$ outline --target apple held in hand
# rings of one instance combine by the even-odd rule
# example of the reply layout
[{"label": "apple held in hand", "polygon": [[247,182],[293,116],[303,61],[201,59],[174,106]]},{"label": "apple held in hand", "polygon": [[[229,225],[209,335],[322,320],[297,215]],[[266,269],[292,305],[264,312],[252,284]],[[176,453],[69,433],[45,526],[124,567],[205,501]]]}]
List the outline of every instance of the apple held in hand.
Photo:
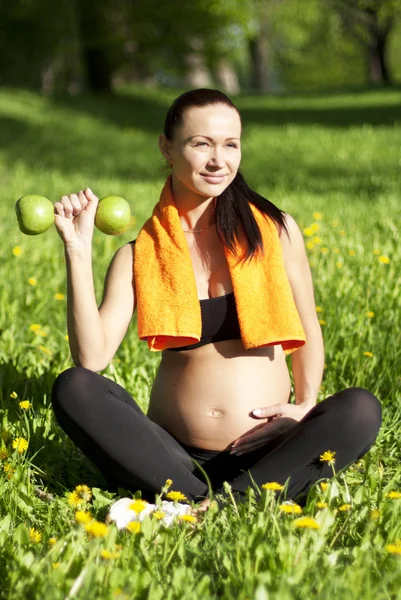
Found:
[{"label": "apple held in hand", "polygon": [[22,232],[28,235],[37,235],[45,232],[54,223],[54,207],[52,202],[45,197],[37,195],[25,195],[18,200],[15,206],[19,227]]},{"label": "apple held in hand", "polygon": [[107,196],[99,200],[95,218],[95,226],[102,232],[108,235],[119,235],[124,233],[130,224],[131,218],[131,213],[130,206],[124,198],[117,196]]},{"label": "apple held in hand", "polygon": [[[30,194],[22,197],[17,201],[15,207],[19,228],[24,234],[31,235],[37,235],[45,232],[54,222],[54,204],[46,197]],[[108,235],[121,235],[126,231],[131,222],[131,212],[129,203],[123,198],[118,196],[108,196],[101,199],[98,204],[95,217],[95,226],[102,232]]]}]

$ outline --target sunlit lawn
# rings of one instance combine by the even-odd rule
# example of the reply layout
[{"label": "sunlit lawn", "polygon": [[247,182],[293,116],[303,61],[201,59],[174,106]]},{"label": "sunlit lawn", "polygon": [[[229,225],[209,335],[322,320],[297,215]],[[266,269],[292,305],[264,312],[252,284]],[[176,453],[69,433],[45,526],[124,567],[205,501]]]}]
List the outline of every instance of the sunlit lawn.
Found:
[{"label": "sunlit lawn", "polygon": [[[18,229],[13,205],[22,194],[33,193],[47,196],[54,202],[89,185],[98,196],[120,194],[129,200],[136,221],[125,235],[112,239],[95,230],[93,259],[96,295],[100,305],[106,269],[116,249],[135,237],[157,200],[166,172],[156,144],[166,110],[177,91],[155,92],[132,89],[112,99],[90,97],[45,99],[26,91],[0,89],[0,266],[1,270],[0,309],[0,598],[192,599],[225,598],[265,600],[299,598],[396,598],[401,585],[401,351],[400,199],[401,91],[267,98],[238,98],[244,124],[242,172],[252,186],[296,219],[304,234],[314,281],[315,297],[325,342],[325,370],[319,400],[345,387],[362,386],[374,393],[383,405],[383,424],[375,444],[365,457],[323,488],[320,484],[313,488],[303,514],[285,512],[272,490],[262,490],[263,501],[257,505],[251,491],[245,506],[228,502],[223,510],[211,510],[193,526],[185,521],[167,529],[157,517],[146,517],[135,532],[98,526],[115,496],[107,491],[103,477],[56,424],[50,404],[51,385],[57,374],[72,365],[66,333],[66,279],[63,245],[54,227],[41,237],[25,236]],[[125,338],[111,364],[101,373],[123,385],[146,411],[149,394],[160,357],[138,341],[135,315]],[[90,487],[89,502],[75,506],[69,495],[79,483]],[[90,512],[93,520],[88,528],[75,520],[78,507]]]}]

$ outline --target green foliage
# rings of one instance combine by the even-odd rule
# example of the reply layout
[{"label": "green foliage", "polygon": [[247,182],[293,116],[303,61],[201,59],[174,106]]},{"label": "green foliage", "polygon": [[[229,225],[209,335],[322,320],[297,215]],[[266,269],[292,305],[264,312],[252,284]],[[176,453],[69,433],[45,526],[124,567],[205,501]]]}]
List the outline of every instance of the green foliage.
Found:
[{"label": "green foliage", "polygon": [[[166,108],[178,91],[130,89],[114,98],[99,100],[92,97],[46,99],[25,91],[0,91],[0,175],[3,183],[0,193],[0,217],[2,285],[0,289],[0,449],[7,452],[0,460],[0,598],[105,599],[150,598],[164,600],[231,598],[260,600],[358,598],[378,600],[397,597],[401,583],[401,557],[387,548],[401,538],[401,499],[387,497],[390,490],[401,491],[400,447],[401,421],[401,355],[397,325],[401,320],[399,263],[401,259],[399,238],[400,208],[399,149],[401,141],[400,91],[237,98],[244,124],[242,171],[252,186],[294,217],[304,234],[325,343],[325,370],[319,400],[345,387],[363,386],[377,395],[383,406],[383,425],[371,450],[343,473],[336,474],[325,492],[318,483],[311,489],[303,513],[317,521],[319,529],[298,528],[292,525],[298,516],[279,509],[282,497],[264,489],[262,503],[257,503],[251,487],[243,505],[227,499],[223,509],[211,508],[193,529],[186,523],[167,528],[153,518],[144,519],[140,533],[120,532],[112,524],[105,537],[93,537],[78,523],[68,495],[79,483],[92,487],[92,499],[83,505],[100,522],[116,497],[106,486],[102,476],[57,425],[49,402],[54,377],[72,364],[67,341],[65,296],[66,276],[62,244],[54,229],[39,237],[24,236],[17,227],[14,202],[25,193],[43,194],[53,201],[89,185],[99,197],[112,193],[127,198],[136,220],[130,232],[112,239],[95,230],[93,245],[94,284],[99,305],[106,271],[115,250],[135,237],[157,200],[165,176],[156,143]],[[135,316],[120,348],[103,374],[124,386],[145,411],[160,357],[138,340]],[[19,436],[30,443],[21,455],[11,444]],[[19,406],[24,399],[33,405],[25,410]],[[38,496],[38,489],[52,494],[52,498]]]}]

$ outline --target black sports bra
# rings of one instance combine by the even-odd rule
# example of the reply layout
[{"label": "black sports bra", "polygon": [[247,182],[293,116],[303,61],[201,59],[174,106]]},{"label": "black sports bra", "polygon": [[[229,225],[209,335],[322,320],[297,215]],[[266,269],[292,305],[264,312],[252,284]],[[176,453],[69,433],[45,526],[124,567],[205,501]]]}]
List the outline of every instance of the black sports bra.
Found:
[{"label": "black sports bra", "polygon": [[235,339],[241,339],[239,325],[234,296],[234,292],[213,298],[203,299],[199,300],[200,304],[202,321],[202,330],[200,342],[193,344],[176,348],[169,348],[170,351],[176,351],[191,350],[206,344],[219,341]]},{"label": "black sports bra", "polygon": [[233,291],[231,293],[221,296],[199,300],[201,310],[202,328],[201,338],[199,342],[185,346],[174,348],[169,348],[170,351],[176,351],[191,350],[206,344],[219,341],[235,339],[241,339],[240,330]]}]

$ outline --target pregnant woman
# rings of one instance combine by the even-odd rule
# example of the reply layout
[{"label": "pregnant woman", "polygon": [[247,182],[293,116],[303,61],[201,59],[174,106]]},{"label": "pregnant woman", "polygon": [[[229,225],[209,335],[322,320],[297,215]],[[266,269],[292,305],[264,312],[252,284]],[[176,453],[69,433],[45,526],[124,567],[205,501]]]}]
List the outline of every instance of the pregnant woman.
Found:
[{"label": "pregnant woman", "polygon": [[[332,476],[332,467],[318,458],[327,450],[335,452],[336,471],[348,466],[369,451],[380,429],[382,412],[379,400],[369,391],[359,387],[345,388],[317,403],[324,362],[323,339],[316,312],[312,279],[301,231],[293,218],[248,187],[239,169],[241,158],[241,120],[238,110],[227,96],[217,90],[197,89],[180,95],[169,109],[158,145],[170,168],[159,200],[135,240],[117,250],[107,272],[102,303],[97,307],[93,284],[91,246],[98,199],[88,187],[55,203],[55,224],[64,243],[67,272],[67,317],[70,348],[75,366],[58,375],[52,388],[52,404],[60,426],[102,472],[111,489],[142,490],[142,497],[152,503],[169,477],[173,487],[204,511],[210,503],[209,488],[202,469],[207,473],[213,492],[226,495],[223,482],[230,483],[235,497],[240,501],[248,487],[274,481],[287,486],[286,498],[302,503],[314,481]],[[161,352],[161,360],[151,392],[147,415],[124,388],[98,373],[107,367],[122,342],[136,308],[138,317],[138,338],[147,342],[150,351]],[[290,353],[295,395],[291,404],[291,382],[285,357]]]}]

